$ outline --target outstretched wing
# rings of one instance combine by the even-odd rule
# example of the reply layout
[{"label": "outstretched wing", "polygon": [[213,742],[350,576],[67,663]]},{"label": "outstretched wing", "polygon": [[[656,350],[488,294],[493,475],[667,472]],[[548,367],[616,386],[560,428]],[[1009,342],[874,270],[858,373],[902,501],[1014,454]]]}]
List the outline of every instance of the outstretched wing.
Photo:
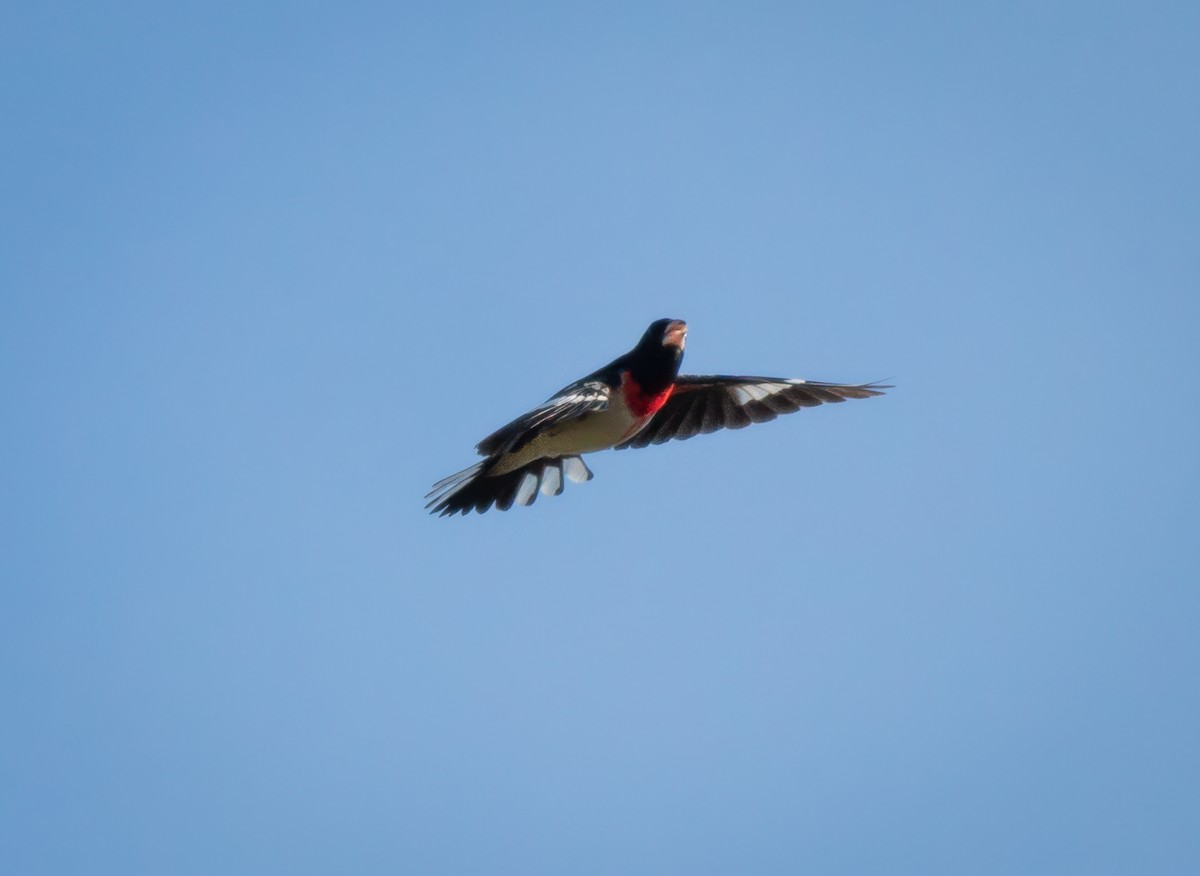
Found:
[{"label": "outstretched wing", "polygon": [[722,428],[737,429],[807,407],[881,395],[889,386],[878,384],[847,385],[782,378],[726,376],[680,376],[667,402],[637,435],[618,446],[619,449],[660,444],[672,439],[685,440],[697,434],[710,433]]},{"label": "outstretched wing", "polygon": [[520,449],[544,429],[579,417],[591,412],[603,410],[608,407],[611,389],[599,379],[570,385],[557,393],[543,404],[517,418],[482,440],[477,446],[477,452],[488,457],[503,453],[511,453]]}]

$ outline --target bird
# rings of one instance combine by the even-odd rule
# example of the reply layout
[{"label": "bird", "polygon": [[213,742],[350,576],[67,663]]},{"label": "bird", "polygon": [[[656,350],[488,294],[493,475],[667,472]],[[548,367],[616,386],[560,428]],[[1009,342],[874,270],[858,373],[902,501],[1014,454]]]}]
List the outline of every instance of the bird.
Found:
[{"label": "bird", "polygon": [[564,478],[578,484],[594,478],[582,455],[609,449],[640,448],[674,439],[683,440],[723,428],[738,429],[807,407],[881,395],[890,386],[879,383],[848,384],[817,382],[794,378],[679,374],[688,328],[683,320],[666,318],[653,321],[633,348],[606,365],[557,391],[546,401],[485,437],[475,448],[484,459],[437,482],[426,496],[429,513],[443,516],[532,505],[539,494],[558,495],[564,491]]}]

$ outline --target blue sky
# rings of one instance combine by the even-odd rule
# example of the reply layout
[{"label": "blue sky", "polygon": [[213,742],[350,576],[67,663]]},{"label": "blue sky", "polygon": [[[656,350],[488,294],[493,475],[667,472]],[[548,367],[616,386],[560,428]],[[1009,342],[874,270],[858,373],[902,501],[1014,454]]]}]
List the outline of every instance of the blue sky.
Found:
[{"label": "blue sky", "polygon": [[[1200,323],[1200,17],[1194,4],[66,4],[9,5],[0,15],[0,254],[4,609],[0,613],[0,854],[11,873],[1192,873],[1200,850],[1200,643],[1196,639],[1198,419],[1190,388]],[[689,320],[687,370],[896,382],[888,397],[811,410],[748,430],[590,458],[597,479],[529,509],[449,521],[427,518],[420,498],[434,480],[469,463],[478,438],[629,346],[660,316]]]}]

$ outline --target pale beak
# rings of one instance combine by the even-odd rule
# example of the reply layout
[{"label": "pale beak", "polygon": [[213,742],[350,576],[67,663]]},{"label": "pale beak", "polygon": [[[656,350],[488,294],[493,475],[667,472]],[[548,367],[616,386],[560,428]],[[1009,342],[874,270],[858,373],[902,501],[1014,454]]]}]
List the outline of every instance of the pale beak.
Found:
[{"label": "pale beak", "polygon": [[683,321],[674,321],[668,325],[664,337],[663,345],[674,346],[683,349],[685,344],[687,329],[687,324]]}]

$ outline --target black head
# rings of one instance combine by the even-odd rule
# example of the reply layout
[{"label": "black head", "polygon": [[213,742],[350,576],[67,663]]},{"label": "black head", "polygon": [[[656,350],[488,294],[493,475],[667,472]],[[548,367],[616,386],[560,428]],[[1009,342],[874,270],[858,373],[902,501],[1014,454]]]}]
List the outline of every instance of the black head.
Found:
[{"label": "black head", "polygon": [[650,324],[635,348],[625,358],[634,377],[642,388],[649,391],[658,391],[670,385],[675,379],[682,360],[686,335],[686,322],[674,319],[660,319]]},{"label": "black head", "polygon": [[687,326],[684,321],[665,317],[650,324],[638,344],[638,349],[649,351],[662,347],[675,348],[682,354],[685,343]]}]

